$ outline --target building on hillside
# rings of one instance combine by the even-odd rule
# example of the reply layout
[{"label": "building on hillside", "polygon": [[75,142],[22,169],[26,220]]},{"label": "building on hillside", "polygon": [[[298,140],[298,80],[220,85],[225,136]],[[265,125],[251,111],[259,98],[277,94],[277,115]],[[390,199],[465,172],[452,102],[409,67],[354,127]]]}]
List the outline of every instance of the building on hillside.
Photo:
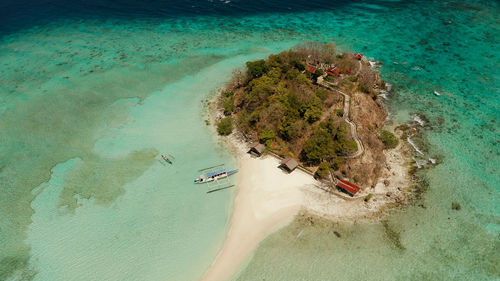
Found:
[{"label": "building on hillside", "polygon": [[327,71],[327,75],[332,76],[339,76],[339,71],[341,71],[337,68],[328,68]]},{"label": "building on hillside", "polygon": [[279,167],[289,172],[289,173],[296,169],[298,165],[298,162],[294,159],[292,157],[288,157],[280,162],[280,166]]},{"label": "building on hillside", "polygon": [[311,73],[314,74],[317,70],[319,68],[315,67],[317,66],[309,65],[310,64],[306,65],[305,69],[306,71]]},{"label": "building on hillside", "polygon": [[260,157],[265,151],[265,145],[258,142],[255,143],[251,145],[249,150],[248,153],[255,156]]},{"label": "building on hillside", "polygon": [[356,53],[354,54],[353,54],[355,58],[358,58],[356,59],[361,60],[363,58],[363,54],[361,53]]},{"label": "building on hillside", "polygon": [[350,195],[350,196],[354,196],[357,192],[358,193],[361,188],[352,183],[349,182],[345,180],[340,180],[337,184],[338,190],[342,192],[344,192]]}]

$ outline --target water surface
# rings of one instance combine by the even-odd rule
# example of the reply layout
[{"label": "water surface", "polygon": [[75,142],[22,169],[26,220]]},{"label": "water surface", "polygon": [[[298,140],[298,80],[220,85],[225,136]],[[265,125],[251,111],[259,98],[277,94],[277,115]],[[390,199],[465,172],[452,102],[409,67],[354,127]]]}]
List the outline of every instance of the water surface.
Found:
[{"label": "water surface", "polygon": [[[224,237],[230,212],[231,190],[206,195],[205,190],[191,184],[199,169],[218,163],[235,164],[234,159],[219,146],[203,119],[203,100],[228,80],[233,70],[244,65],[246,60],[261,58],[304,41],[334,41],[344,49],[359,52],[383,62],[382,76],[396,88],[387,101],[394,124],[408,121],[416,112],[428,118],[421,139],[414,140],[425,152],[421,159],[432,157],[443,161],[438,167],[417,172],[427,188],[416,204],[386,217],[384,223],[329,224],[321,222],[307,227],[299,220],[265,240],[236,280],[331,280],[333,275],[343,280],[492,280],[500,276],[498,249],[500,237],[499,180],[500,153],[498,141],[500,63],[498,1],[375,1],[368,3],[361,1],[258,2],[240,1],[158,1],[151,3],[98,1],[2,2],[0,57],[0,131],[0,280],[197,280],[211,263]],[[177,158],[173,166],[163,165],[158,156],[169,152]],[[451,202],[459,202],[461,211],[451,210]],[[343,235],[340,239],[331,233],[333,228]],[[304,235],[298,240],[295,235],[304,229]],[[435,89],[442,94],[439,98],[432,94]]]}]

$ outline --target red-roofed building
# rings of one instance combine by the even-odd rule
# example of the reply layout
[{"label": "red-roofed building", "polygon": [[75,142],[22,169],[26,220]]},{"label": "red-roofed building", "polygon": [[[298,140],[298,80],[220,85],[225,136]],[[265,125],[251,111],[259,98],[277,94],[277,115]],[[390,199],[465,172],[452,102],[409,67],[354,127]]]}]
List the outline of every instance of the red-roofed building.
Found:
[{"label": "red-roofed building", "polygon": [[354,56],[355,57],[359,60],[361,60],[363,56],[363,54],[359,53],[355,53]]},{"label": "red-roofed building", "polygon": [[330,76],[339,76],[340,72],[341,71],[337,68],[333,69],[335,68],[330,68],[327,70],[327,74]]},{"label": "red-roofed building", "polygon": [[311,73],[314,74],[318,68],[315,66],[310,65],[306,65],[305,71],[306,69],[306,71]]},{"label": "red-roofed building", "polygon": [[344,192],[350,195],[350,196],[354,196],[361,188],[355,185],[354,184],[344,180],[340,180],[337,184],[338,190]]},{"label": "red-roofed building", "polygon": [[351,69],[337,68],[334,69],[330,68],[327,70],[327,74],[331,76],[340,76],[340,74],[349,74],[351,73]]}]

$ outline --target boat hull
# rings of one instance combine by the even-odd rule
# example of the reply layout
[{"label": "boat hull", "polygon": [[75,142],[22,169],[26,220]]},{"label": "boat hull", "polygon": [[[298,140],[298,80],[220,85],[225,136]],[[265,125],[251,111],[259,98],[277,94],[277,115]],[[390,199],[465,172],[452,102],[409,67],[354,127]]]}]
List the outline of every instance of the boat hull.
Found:
[{"label": "boat hull", "polygon": [[199,178],[194,180],[194,183],[199,184],[207,183],[215,181],[221,179],[225,178],[234,174],[238,172],[238,170],[231,170],[229,171],[220,173],[220,174],[215,175],[211,176],[210,174],[204,174],[199,177]]}]

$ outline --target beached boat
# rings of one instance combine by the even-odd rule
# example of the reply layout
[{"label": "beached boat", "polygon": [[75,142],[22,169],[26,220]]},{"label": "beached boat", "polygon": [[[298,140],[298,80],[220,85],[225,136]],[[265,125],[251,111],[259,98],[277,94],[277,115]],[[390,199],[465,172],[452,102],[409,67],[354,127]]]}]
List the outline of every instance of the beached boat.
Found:
[{"label": "beached boat", "polygon": [[201,175],[196,179],[193,181],[196,183],[207,183],[219,180],[220,179],[225,178],[238,172],[238,170],[232,170],[228,171],[225,169],[221,169],[219,170],[207,173]]},{"label": "beached boat", "polygon": [[162,154],[162,158],[168,163],[170,164],[174,164],[173,163],[167,156],[163,155]]}]

